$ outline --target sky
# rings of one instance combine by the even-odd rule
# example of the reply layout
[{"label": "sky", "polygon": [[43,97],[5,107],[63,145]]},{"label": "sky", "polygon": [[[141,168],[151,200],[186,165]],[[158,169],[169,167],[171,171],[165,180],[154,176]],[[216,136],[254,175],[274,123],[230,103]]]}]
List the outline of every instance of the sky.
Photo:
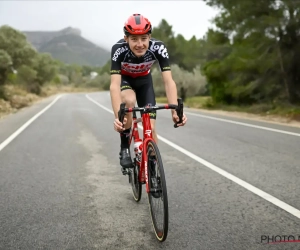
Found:
[{"label": "sky", "polygon": [[123,26],[126,19],[133,13],[139,13],[147,17],[155,28],[163,18],[173,27],[174,35],[181,34],[188,40],[194,35],[198,38],[202,38],[205,34],[209,27],[214,27],[210,20],[218,14],[218,10],[208,6],[202,0],[186,1],[114,1],[104,1],[100,0],[96,1],[57,1],[59,0],[45,1],[41,0],[31,1],[24,0],[20,1],[13,0],[9,1],[0,0],[0,26],[4,25],[8,25],[20,31],[57,31],[70,26],[81,30],[82,37],[87,39],[108,50],[110,50],[113,44],[123,37]]}]

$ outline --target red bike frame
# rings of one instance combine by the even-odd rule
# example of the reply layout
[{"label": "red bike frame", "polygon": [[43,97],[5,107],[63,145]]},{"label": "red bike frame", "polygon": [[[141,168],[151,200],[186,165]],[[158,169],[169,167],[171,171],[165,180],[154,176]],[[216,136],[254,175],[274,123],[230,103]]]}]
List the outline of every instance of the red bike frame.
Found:
[{"label": "red bike frame", "polygon": [[[143,131],[142,148],[142,157],[140,162],[136,160],[136,164],[140,165],[139,166],[139,174],[138,174],[140,183],[145,183],[146,185],[146,192],[149,193],[150,189],[149,190],[148,177],[148,170],[147,159],[148,161],[147,154],[147,145],[148,141],[153,140],[152,131],[149,113],[143,113],[142,116]],[[138,128],[138,118],[134,117],[133,118],[132,132],[129,140],[129,144],[131,144],[132,140],[133,137],[135,143],[141,139],[139,135]]]},{"label": "red bike frame", "polygon": [[[125,118],[125,113],[130,112],[136,112],[141,111],[142,113],[143,134],[142,145],[142,154],[141,161],[136,161],[136,164],[139,164],[139,172],[138,174],[140,183],[145,184],[146,182],[146,192],[149,193],[150,191],[148,180],[148,170],[147,159],[148,161],[147,152],[147,145],[149,141],[154,141],[152,134],[152,130],[151,125],[149,112],[160,109],[175,109],[179,118],[178,124],[182,122],[183,112],[183,101],[179,98],[177,98],[178,104],[179,105],[169,104],[159,106],[127,108],[125,108],[125,103],[120,104],[120,110],[118,114],[119,120],[123,123],[124,116]],[[141,139],[139,135],[137,123],[140,121],[140,118],[137,118],[134,114],[133,119],[132,131],[129,140],[129,146],[132,142],[132,137],[134,137],[134,143]],[[176,122],[174,125],[175,128],[178,127]]]}]

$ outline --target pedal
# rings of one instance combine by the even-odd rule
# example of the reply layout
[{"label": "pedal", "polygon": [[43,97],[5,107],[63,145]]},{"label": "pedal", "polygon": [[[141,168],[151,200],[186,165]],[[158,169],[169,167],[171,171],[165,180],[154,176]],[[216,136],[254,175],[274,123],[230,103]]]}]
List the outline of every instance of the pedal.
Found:
[{"label": "pedal", "polygon": [[122,167],[121,166],[121,171],[123,175],[128,175],[129,173],[127,169]]}]

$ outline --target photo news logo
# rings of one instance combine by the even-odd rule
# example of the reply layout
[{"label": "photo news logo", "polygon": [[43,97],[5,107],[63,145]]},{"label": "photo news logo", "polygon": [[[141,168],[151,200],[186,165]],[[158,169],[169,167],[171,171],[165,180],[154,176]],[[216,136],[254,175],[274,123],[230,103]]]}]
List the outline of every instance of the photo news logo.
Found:
[{"label": "photo news logo", "polygon": [[270,244],[287,243],[300,243],[300,234],[298,235],[261,235],[261,243],[264,244]]}]

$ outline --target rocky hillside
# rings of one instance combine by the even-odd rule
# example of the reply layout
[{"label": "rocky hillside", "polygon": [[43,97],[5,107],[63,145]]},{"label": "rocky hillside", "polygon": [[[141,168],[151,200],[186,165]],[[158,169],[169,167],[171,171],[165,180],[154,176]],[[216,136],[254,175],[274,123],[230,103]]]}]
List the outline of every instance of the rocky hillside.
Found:
[{"label": "rocky hillside", "polygon": [[89,41],[81,36],[81,30],[69,27],[59,31],[22,31],[27,37],[28,41],[32,43],[35,48],[40,52],[44,53],[45,52],[50,53],[54,58],[66,63],[70,64],[74,64],[96,66],[102,66],[108,61],[110,56],[110,52],[104,49]]}]

